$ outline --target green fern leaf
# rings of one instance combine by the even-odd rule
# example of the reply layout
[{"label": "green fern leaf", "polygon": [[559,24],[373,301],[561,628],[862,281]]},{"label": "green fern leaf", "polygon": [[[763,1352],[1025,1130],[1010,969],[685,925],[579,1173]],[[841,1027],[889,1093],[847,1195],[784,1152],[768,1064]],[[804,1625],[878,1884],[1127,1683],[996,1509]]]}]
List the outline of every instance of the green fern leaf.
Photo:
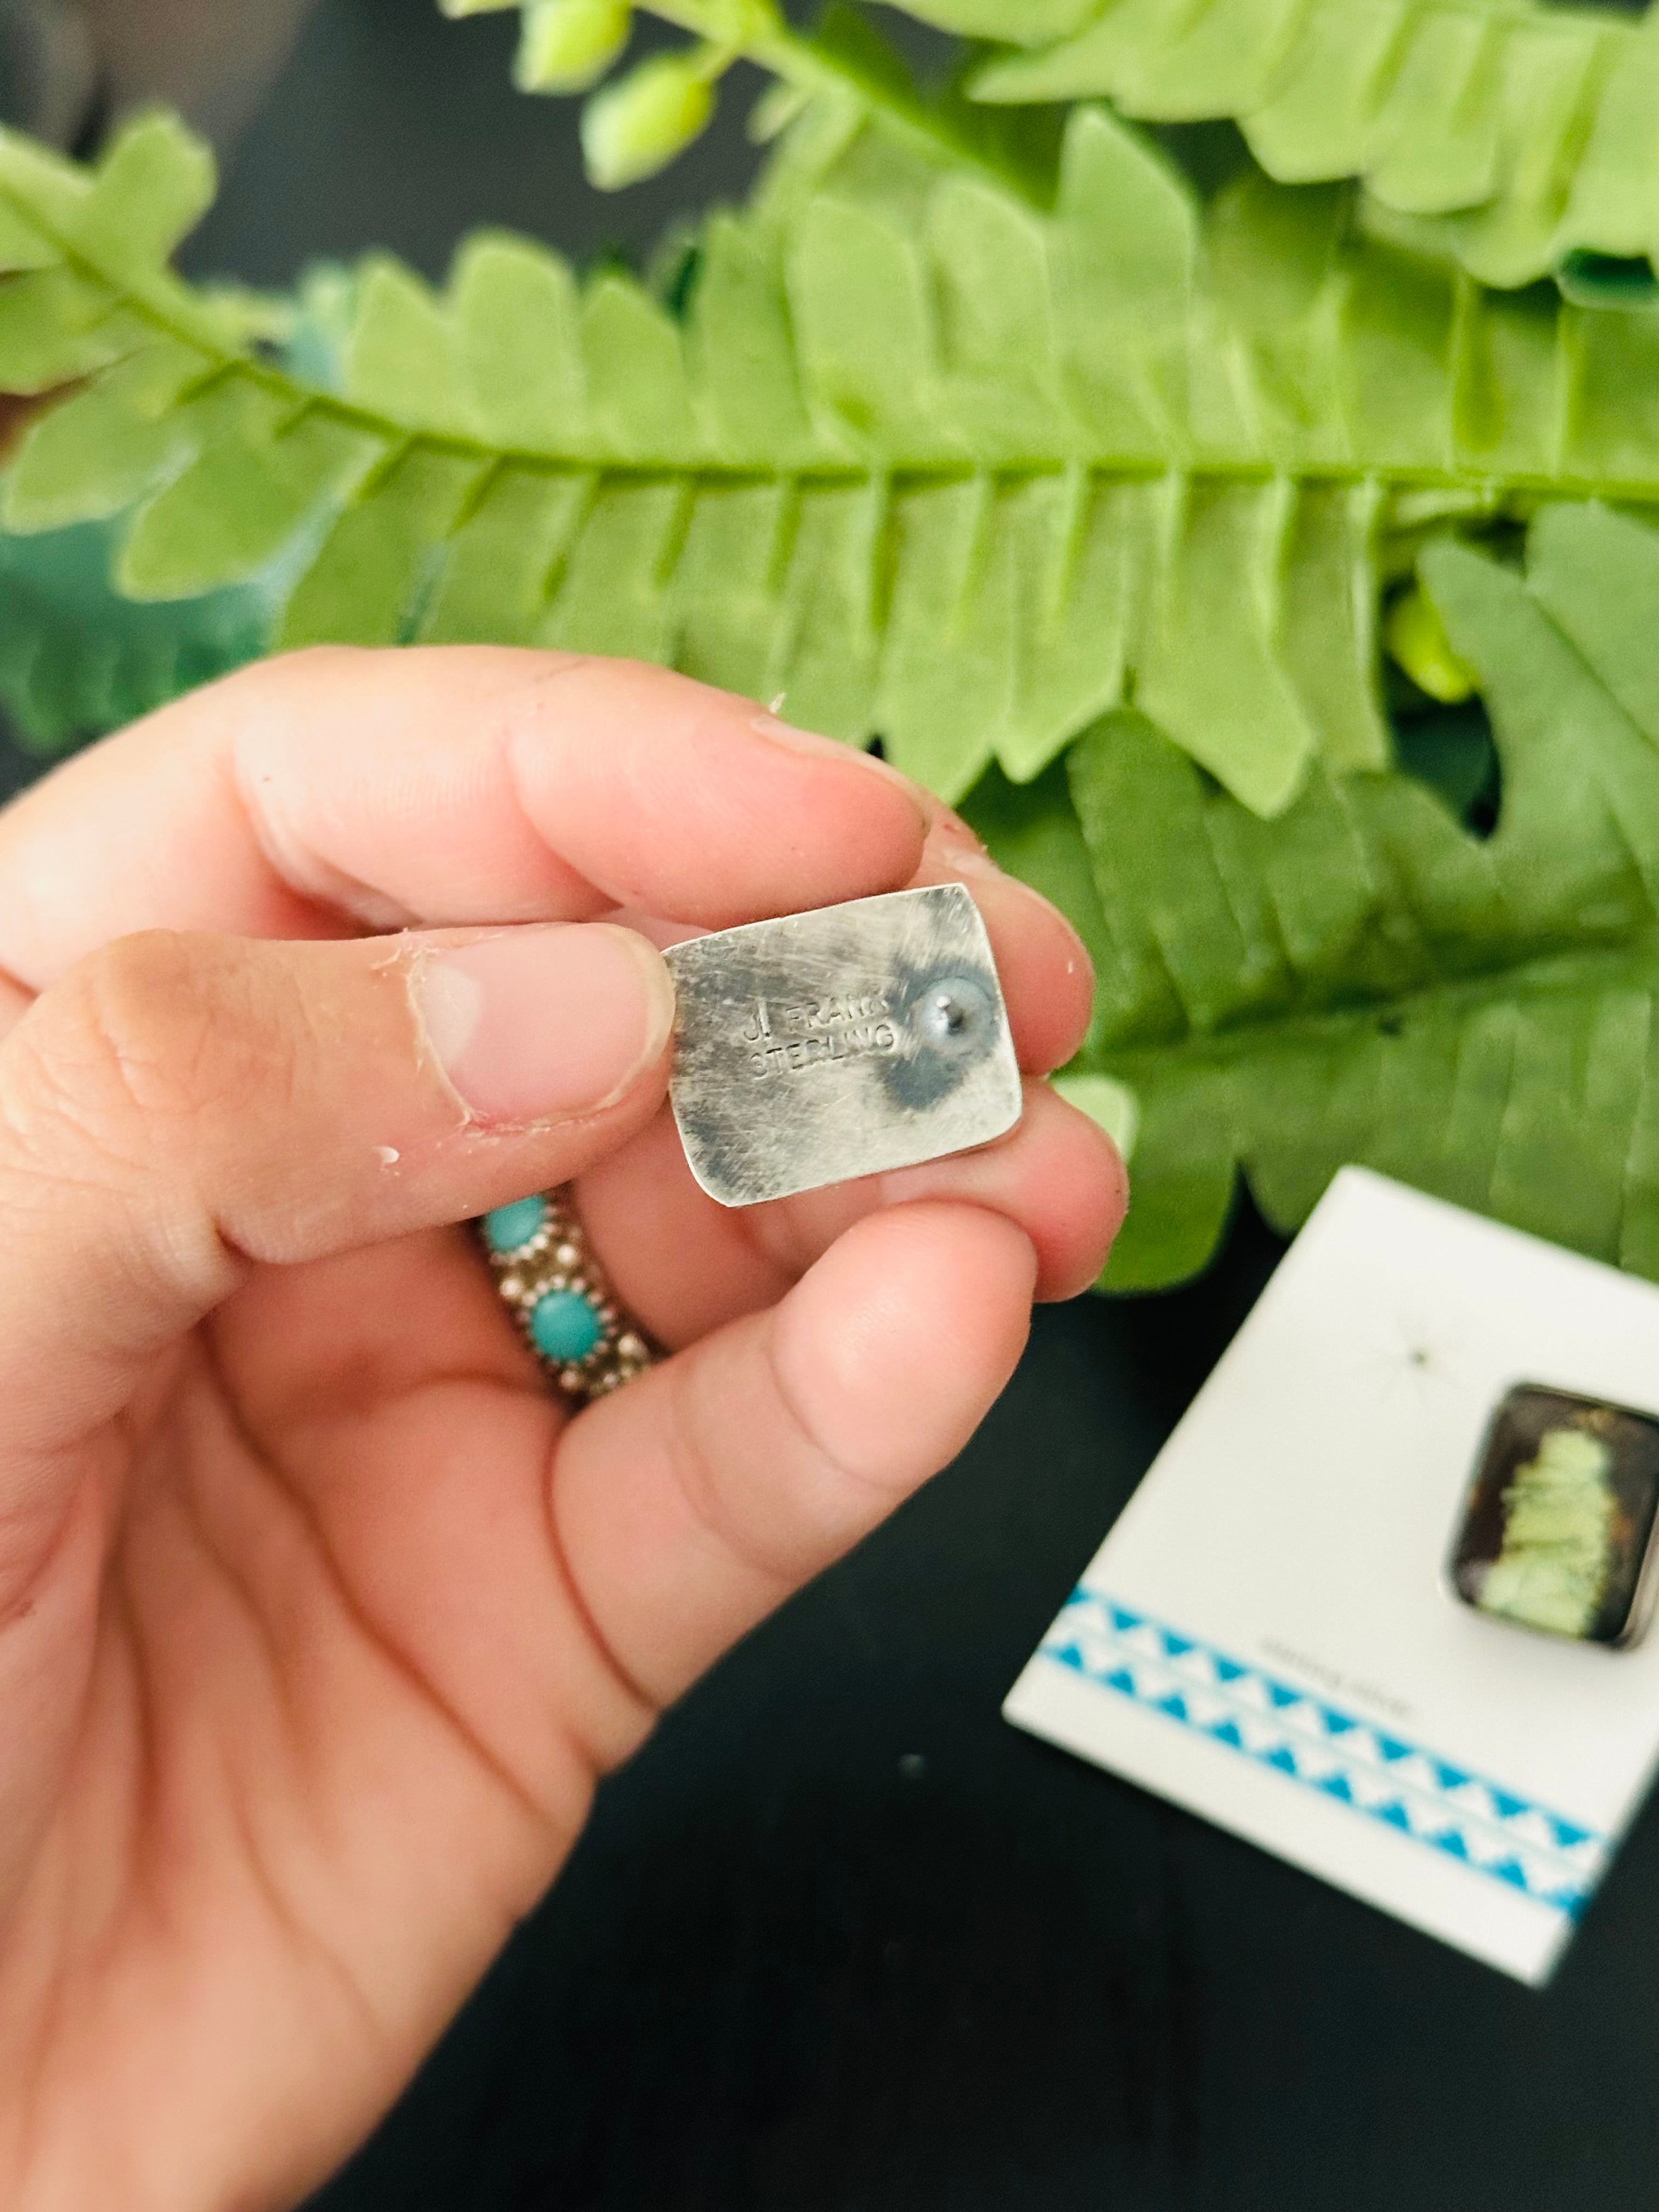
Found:
[{"label": "green fern leaf", "polygon": [[1598,494],[1659,502],[1659,319],[1492,295],[1355,228],[1347,195],[1243,179],[1205,209],[1157,151],[1100,111],[1072,118],[1049,214],[873,127],[810,117],[756,211],[708,228],[684,320],[615,270],[580,283],[555,256],[494,234],[471,242],[441,294],[385,260],[331,287],[284,359],[252,344],[231,303],[191,294],[162,258],[204,191],[200,150],[176,123],[144,119],[90,173],[0,137],[0,212],[15,268],[0,283],[0,390],[69,392],[27,431],[5,485],[4,526],[15,532],[118,515],[117,586],[134,599],[172,600],[281,575],[289,582],[275,640],[511,637],[657,659],[787,702],[796,718],[859,743],[879,734],[897,762],[952,799],[996,762],[1016,781],[1036,775],[1101,714],[1131,702],[1247,805],[1269,816],[1290,805],[1313,767],[1381,768],[1389,756],[1376,652],[1378,599],[1426,529],[1527,514],[1541,498]]},{"label": "green fern leaf", "polygon": [[85,523],[26,538],[0,535],[0,704],[28,749],[47,756],[130,720],[256,657],[267,647],[281,587],[259,584],[226,588],[198,599],[155,605],[137,604],[116,593],[108,579],[118,531],[109,523]]},{"label": "green fern leaf", "polygon": [[1032,9],[1016,0],[902,0],[909,11],[945,28],[1030,48],[991,60],[974,80],[975,96],[995,103],[1110,98],[1126,115],[1162,121],[1232,117],[1267,173],[1286,184],[1358,178],[1381,211],[1428,225],[1435,241],[1484,283],[1523,286],[1578,254],[1659,262],[1659,15],[1540,4],[1540,0],[1087,0]]},{"label": "green fern leaf", "polygon": [[[1492,715],[1503,771],[1502,816],[1487,842],[1470,835],[1429,789],[1402,774],[1315,775],[1293,808],[1270,826],[1212,786],[1140,715],[1118,712],[1070,751],[1068,793],[1051,777],[1024,792],[993,782],[969,806],[1000,854],[1064,900],[1092,942],[1100,980],[1096,1030],[1079,1066],[1128,1087],[1138,1105],[1133,1208],[1105,1279],[1109,1288],[1164,1285],[1200,1269],[1221,1237],[1241,1173],[1269,1221],[1287,1231],[1303,1220],[1340,1164],[1358,1161],[1623,1267],[1659,1278],[1659,738],[1653,622],[1659,536],[1601,509],[1551,514],[1534,527],[1526,577],[1455,544],[1429,549],[1423,575],[1457,653],[1476,672]],[[1613,626],[1579,584],[1572,538],[1591,544],[1607,605],[1646,610],[1638,638]]]},{"label": "green fern leaf", "polygon": [[[798,720],[888,749],[947,796],[965,792],[1006,858],[1068,908],[1094,946],[1103,985],[1080,1093],[1135,1112],[1137,1204],[1109,1277],[1122,1286],[1177,1280],[1209,1256],[1243,1171],[1272,1220],[1299,1220],[1337,1164],[1358,1158],[1626,1266],[1659,1276],[1659,540],[1639,516],[1659,503],[1659,322],[1533,294],[1503,299],[1355,227],[1347,195],[1245,179],[1204,209],[1148,146],[1099,112],[1073,118],[1049,213],[858,123],[810,114],[755,211],[709,227],[684,320],[614,271],[583,284],[539,248],[493,236],[471,243],[441,294],[386,262],[322,288],[280,355],[250,341],[246,314],[180,284],[164,258],[205,188],[195,143],[164,118],[141,122],[90,174],[0,136],[0,391],[50,394],[8,469],[0,562],[37,562],[0,637],[0,687],[46,729],[117,719],[271,641],[497,638],[637,654],[787,702]],[[1378,594],[1415,563],[1449,639],[1492,706],[1504,772],[1501,823],[1483,843],[1423,783],[1389,767],[1375,658]],[[1446,536],[1531,518],[1524,579]],[[40,599],[54,547],[82,564],[76,589]]]}]

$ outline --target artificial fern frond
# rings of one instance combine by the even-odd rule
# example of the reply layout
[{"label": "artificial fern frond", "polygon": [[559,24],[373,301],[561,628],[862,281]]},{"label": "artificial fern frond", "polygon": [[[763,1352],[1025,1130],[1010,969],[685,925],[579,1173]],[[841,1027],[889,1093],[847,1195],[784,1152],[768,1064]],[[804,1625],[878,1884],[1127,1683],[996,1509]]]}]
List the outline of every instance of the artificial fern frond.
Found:
[{"label": "artificial fern frond", "polygon": [[[1581,303],[1659,300],[1653,269],[1659,248],[1659,16],[1530,0],[889,0],[889,4],[947,32],[1013,49],[983,63],[968,82],[973,98],[996,109],[1109,97],[1123,114],[1152,122],[1234,118],[1265,171],[1286,184],[1358,179],[1386,228],[1457,260],[1482,283],[1514,289],[1553,271]],[[1041,198],[1041,170],[1027,147],[975,133],[954,88],[925,100],[895,67],[862,68],[846,7],[831,10],[827,34],[793,31],[774,0],[640,0],[642,9],[699,34],[715,71],[740,54],[775,71],[797,97],[836,91],[856,99],[899,128]],[[610,107],[629,102],[627,79],[599,97]],[[636,174],[673,157],[678,143],[664,143]],[[549,0],[526,12],[532,26]]]},{"label": "artificial fern frond", "polygon": [[119,596],[107,580],[114,535],[107,524],[92,522],[27,538],[0,534],[0,698],[20,738],[30,749],[47,755],[134,719],[266,650],[275,610],[274,594],[255,585],[228,587],[189,600],[143,604]]},{"label": "artificial fern frond", "polygon": [[553,255],[493,234],[470,242],[442,298],[389,262],[358,283],[338,392],[309,387],[246,346],[227,309],[199,301],[166,271],[161,258],[203,199],[200,150],[172,123],[139,125],[89,176],[9,138],[0,143],[0,388],[72,391],[27,433],[7,482],[5,521],[15,531],[125,514],[115,579],[129,597],[167,599],[293,569],[276,640],[507,637],[641,654],[789,702],[798,717],[854,739],[881,733],[896,759],[951,796],[995,757],[1016,780],[1036,774],[1073,735],[1127,696],[1231,789],[1264,812],[1287,803],[1317,751],[1339,765],[1380,763],[1385,746],[1372,640],[1382,535],[1429,514],[1577,490],[1659,499],[1659,327],[1640,318],[1492,298],[1348,231],[1343,198],[1248,183],[1201,215],[1180,179],[1105,117],[1080,113],[1071,128],[1052,217],[862,131],[747,219],[712,223],[684,327],[615,271],[580,285]]},{"label": "artificial fern frond", "polygon": [[203,155],[177,125],[155,118],[130,131],[94,174],[0,138],[0,392],[68,390],[27,432],[8,476],[3,520],[13,532],[118,517],[117,587],[134,599],[179,599],[246,581],[281,596],[273,642],[495,637],[641,655],[788,704],[798,719],[859,742],[879,733],[895,759],[948,797],[965,792],[993,758],[1016,781],[1031,777],[1102,714],[1129,700],[1247,804],[1267,815],[1289,804],[1316,757],[1338,768],[1381,765],[1388,751],[1374,642],[1378,594],[1423,529],[1593,492],[1659,501],[1659,319],[1494,295],[1354,231],[1343,191],[1285,190],[1251,175],[1201,210],[1182,179],[1121,125],[1087,110],[1070,121],[1051,215],[845,118],[809,124],[751,215],[708,225],[683,323],[615,270],[580,283],[553,254],[497,234],[469,240],[441,296],[393,262],[371,264],[349,290],[337,390],[310,384],[250,343],[233,303],[198,298],[166,270],[162,256],[204,199]]},{"label": "artificial fern frond", "polygon": [[[1626,1268],[1659,1278],[1659,534],[1595,507],[1551,510],[1533,526],[1526,578],[1467,548],[1442,543],[1424,556],[1425,579],[1458,653],[1479,673],[1504,768],[1501,818],[1489,841],[1473,837],[1424,786],[1400,774],[1315,775],[1292,809],[1271,826],[1204,783],[1188,760],[1136,714],[1116,714],[1068,754],[1069,793],[1053,777],[1025,793],[988,786],[969,809],[1000,853],[1066,902],[1091,938],[1100,982],[1096,1030],[1081,1066],[1129,1086],[1139,1105],[1133,1210],[1106,1276],[1109,1287],[1163,1285],[1200,1270],[1220,1238],[1241,1172],[1268,1219],[1286,1231],[1300,1224],[1339,1165],[1357,1161]],[[1647,620],[1626,627],[1618,618],[1639,605]]]},{"label": "artificial fern frond", "polygon": [[[1124,1286],[1177,1279],[1209,1255],[1242,1170],[1270,1218],[1289,1226],[1343,1159],[1361,1159],[1624,1265],[1659,1275],[1659,538],[1630,511],[1659,509],[1659,320],[1576,308],[1543,292],[1505,298],[1354,230],[1346,194],[1244,179],[1203,210],[1152,150],[1101,112],[1073,118],[1051,215],[870,130],[846,108],[809,114],[751,213],[708,227],[683,322],[615,271],[583,283],[541,248],[495,235],[471,241],[441,296],[390,262],[325,285],[288,329],[252,338],[246,303],[192,295],[164,257],[204,197],[201,155],[175,124],[149,120],[92,174],[0,137],[0,391],[46,396],[6,477],[12,529],[106,532],[134,617],[198,612],[211,592],[273,611],[264,641],[477,638],[638,653],[766,697],[784,690],[797,719],[889,750],[944,793],[964,792],[1018,871],[1057,893],[1094,944],[1103,989],[1081,1073],[1135,1103],[1137,1203],[1110,1276]],[[1483,844],[1419,781],[1387,768],[1372,635],[1380,591],[1416,563],[1445,632],[1444,664],[1472,671],[1494,714],[1504,772],[1501,823]],[[1532,517],[1526,579],[1447,537]]]},{"label": "artificial fern frond", "polygon": [[1659,17],[1516,0],[1061,0],[1034,10],[1022,0],[902,0],[909,11],[948,28],[1036,48],[990,61],[971,88],[981,100],[1020,102],[1109,97],[1124,114],[1150,119],[1237,118],[1255,158],[1272,176],[1287,184],[1358,178],[1382,209],[1431,222],[1444,246],[1479,280],[1505,288],[1529,283],[1576,254],[1659,258]]}]

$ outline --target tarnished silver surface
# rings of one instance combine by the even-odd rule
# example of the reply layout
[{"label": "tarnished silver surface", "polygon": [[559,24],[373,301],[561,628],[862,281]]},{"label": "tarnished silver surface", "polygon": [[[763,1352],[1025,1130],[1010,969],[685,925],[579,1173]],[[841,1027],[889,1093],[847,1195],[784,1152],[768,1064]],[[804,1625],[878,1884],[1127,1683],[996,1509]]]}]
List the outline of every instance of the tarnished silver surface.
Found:
[{"label": "tarnished silver surface", "polygon": [[953,884],[887,895],[717,933],[670,949],[665,955],[679,994],[671,1097],[690,1166],[698,1183],[722,1205],[744,1206],[949,1154],[988,1142],[1011,1129],[1021,1115],[1020,1078],[985,927],[967,890]]}]

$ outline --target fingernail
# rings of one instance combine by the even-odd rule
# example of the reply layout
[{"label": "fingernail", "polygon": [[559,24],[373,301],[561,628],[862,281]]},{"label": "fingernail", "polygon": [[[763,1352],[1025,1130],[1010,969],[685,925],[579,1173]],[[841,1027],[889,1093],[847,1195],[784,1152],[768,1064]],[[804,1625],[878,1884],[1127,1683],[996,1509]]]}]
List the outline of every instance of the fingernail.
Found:
[{"label": "fingernail", "polygon": [[975,844],[957,845],[946,843],[940,857],[940,866],[964,879],[977,878],[1019,884],[1021,889],[1030,890],[1001,867],[988,852]]},{"label": "fingernail", "polygon": [[987,867],[998,868],[981,838],[961,816],[941,806],[934,820],[933,835],[937,842],[947,847],[954,857],[972,858]]},{"label": "fingernail", "polygon": [[757,733],[798,752],[857,763],[890,784],[901,787],[915,805],[925,823],[932,820],[930,805],[912,780],[881,758],[851,744],[787,724],[769,711],[750,717],[750,726]]},{"label": "fingernail", "polygon": [[614,1102],[663,1053],[675,1019],[673,986],[657,951],[635,933],[606,924],[532,926],[507,931],[459,949],[426,955],[415,973],[412,995],[428,1046],[453,1090],[473,1115],[483,1121],[527,1124],[590,1114]]}]

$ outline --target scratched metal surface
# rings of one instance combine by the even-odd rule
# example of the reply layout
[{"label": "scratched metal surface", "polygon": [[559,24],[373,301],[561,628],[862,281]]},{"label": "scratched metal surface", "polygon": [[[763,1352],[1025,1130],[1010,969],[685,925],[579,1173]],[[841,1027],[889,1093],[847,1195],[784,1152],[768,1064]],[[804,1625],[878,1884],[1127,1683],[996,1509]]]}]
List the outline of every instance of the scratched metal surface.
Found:
[{"label": "scratched metal surface", "polygon": [[666,955],[678,998],[671,1099],[689,1162],[700,1185],[725,1206],[748,1205],[962,1152],[1007,1133],[1022,1113],[1020,1078],[988,939],[971,896],[959,884],[884,895],[715,933],[672,948]]}]

